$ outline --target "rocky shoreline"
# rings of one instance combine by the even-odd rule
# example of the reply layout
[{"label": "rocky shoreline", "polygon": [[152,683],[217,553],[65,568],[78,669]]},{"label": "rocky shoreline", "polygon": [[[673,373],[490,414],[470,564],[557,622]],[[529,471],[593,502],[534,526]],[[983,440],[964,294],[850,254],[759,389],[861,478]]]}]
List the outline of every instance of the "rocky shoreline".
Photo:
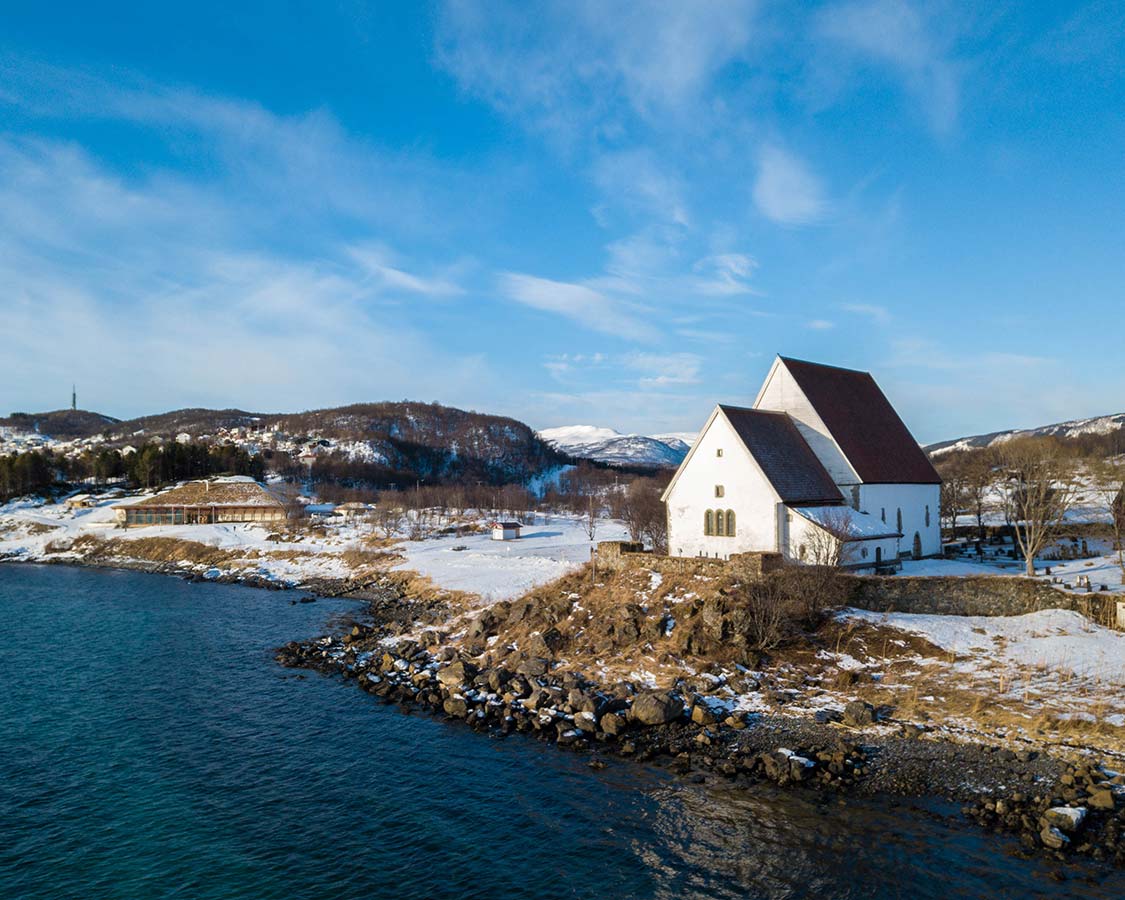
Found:
[{"label": "rocky shoreline", "polygon": [[401,637],[419,622],[440,622],[447,611],[439,601],[411,602],[391,580],[316,579],[296,586],[251,574],[186,572],[176,565],[146,561],[58,559],[38,563],[127,570],[174,576],[188,580],[303,592],[294,604],[321,596],[353,599],[366,602],[366,616],[347,633],[288,643],[276,652],[280,664],[353,680],[361,689],[388,702],[462,721],[476,730],[501,735],[519,732],[590,756],[590,767],[601,768],[612,758],[661,764],[694,781],[721,779],[748,785],[765,780],[794,788],[844,794],[938,797],[962,804],[963,814],[985,829],[1017,836],[1026,854],[1048,854],[1061,861],[1079,855],[1125,868],[1125,765],[1067,762],[1039,752],[931,739],[917,728],[863,730],[876,722],[876,711],[862,703],[846,709],[843,718],[827,714],[812,718],[764,714],[729,715],[686,681],[667,691],[648,691],[631,684],[600,685],[574,672],[559,673],[550,659],[522,654],[519,660],[484,666],[445,641],[445,634],[433,627],[422,630],[421,641]]},{"label": "rocky shoreline", "polygon": [[603,768],[611,757],[663,765],[694,781],[721,779],[748,785],[765,780],[781,785],[836,794],[932,796],[963,804],[963,814],[986,829],[1018,836],[1025,854],[1050,855],[1060,861],[1077,856],[1125,867],[1125,777],[1107,766],[1090,763],[1074,765],[1040,752],[930,739],[919,729],[874,728],[876,712],[861,702],[848,707],[842,717],[801,718],[768,714],[728,714],[685,681],[668,691],[646,690],[631,684],[601,686],[574,672],[558,672],[548,658],[524,655],[514,664],[483,665],[444,641],[437,629],[424,629],[421,641],[401,636],[408,617],[394,611],[398,601],[390,593],[372,606],[373,624],[357,624],[347,633],[287,644],[276,651],[278,663],[350,679],[363,690],[388,702],[461,721],[476,730],[497,735],[522,733],[590,756],[590,767]]}]

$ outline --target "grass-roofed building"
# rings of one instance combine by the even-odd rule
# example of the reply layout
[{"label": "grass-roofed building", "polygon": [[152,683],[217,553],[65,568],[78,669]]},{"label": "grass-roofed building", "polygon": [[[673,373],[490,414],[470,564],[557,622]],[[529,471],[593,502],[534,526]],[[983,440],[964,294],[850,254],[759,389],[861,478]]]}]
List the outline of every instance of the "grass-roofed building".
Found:
[{"label": "grass-roofed building", "polygon": [[118,521],[127,526],[229,523],[246,522],[273,523],[284,521],[287,516],[285,505],[261,484],[249,478],[232,478],[192,482],[143,500],[114,506]]}]

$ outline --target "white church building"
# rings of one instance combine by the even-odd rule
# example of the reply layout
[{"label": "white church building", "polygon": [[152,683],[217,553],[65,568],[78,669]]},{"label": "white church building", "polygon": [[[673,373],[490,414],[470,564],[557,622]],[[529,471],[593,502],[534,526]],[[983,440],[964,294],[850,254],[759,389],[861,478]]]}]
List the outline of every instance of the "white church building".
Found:
[{"label": "white church building", "polygon": [[668,545],[670,555],[727,558],[732,554],[753,551],[776,551],[791,561],[821,562],[824,546],[842,543],[841,564],[857,567],[896,564],[899,558],[935,556],[941,553],[939,509],[941,478],[869,373],[781,357],[776,358],[752,408],[717,405],[663,495],[668,517]]}]

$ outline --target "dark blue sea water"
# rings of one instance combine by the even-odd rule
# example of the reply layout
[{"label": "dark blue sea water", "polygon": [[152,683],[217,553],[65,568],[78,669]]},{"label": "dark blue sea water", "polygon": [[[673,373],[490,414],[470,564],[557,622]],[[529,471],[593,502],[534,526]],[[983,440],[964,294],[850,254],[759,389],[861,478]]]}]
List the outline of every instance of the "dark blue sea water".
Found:
[{"label": "dark blue sea water", "polygon": [[425,716],[404,714],[339,681],[283,670],[273,662],[270,649],[292,638],[310,636],[356,608],[343,600],[291,606],[293,595],[135,574],[48,567],[0,566],[0,898],[288,898],[834,897],[1125,896],[1125,875],[1073,867],[1062,885],[1045,876],[1052,867],[1009,858],[1011,844],[917,810],[872,801],[840,807],[803,793],[685,785],[658,771],[621,764],[594,773],[583,759],[522,737],[494,740]]}]

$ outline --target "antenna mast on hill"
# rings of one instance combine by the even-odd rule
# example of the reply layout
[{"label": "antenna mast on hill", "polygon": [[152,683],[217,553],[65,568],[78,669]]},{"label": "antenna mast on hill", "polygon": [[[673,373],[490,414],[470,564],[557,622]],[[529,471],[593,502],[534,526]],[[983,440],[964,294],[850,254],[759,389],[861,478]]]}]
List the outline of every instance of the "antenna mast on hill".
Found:
[{"label": "antenna mast on hill", "polygon": [[76,397],[76,385],[72,384],[72,410],[77,410]]}]

